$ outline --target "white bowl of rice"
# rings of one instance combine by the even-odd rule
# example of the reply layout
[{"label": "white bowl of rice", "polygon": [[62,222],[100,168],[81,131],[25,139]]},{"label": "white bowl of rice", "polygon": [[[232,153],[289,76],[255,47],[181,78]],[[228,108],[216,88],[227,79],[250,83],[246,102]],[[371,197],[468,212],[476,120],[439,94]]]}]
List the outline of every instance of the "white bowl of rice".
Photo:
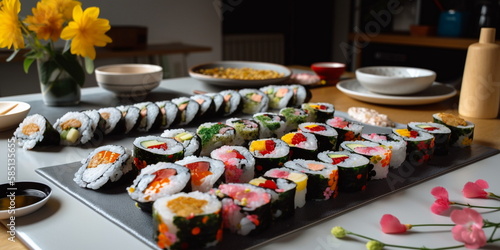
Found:
[{"label": "white bowl of rice", "polygon": [[112,92],[121,97],[138,96],[144,96],[157,87],[158,87],[163,77],[163,69],[161,66],[149,64],[117,64],[113,65],[108,65],[99,67],[95,69],[95,73],[98,86],[102,87],[104,89]]}]

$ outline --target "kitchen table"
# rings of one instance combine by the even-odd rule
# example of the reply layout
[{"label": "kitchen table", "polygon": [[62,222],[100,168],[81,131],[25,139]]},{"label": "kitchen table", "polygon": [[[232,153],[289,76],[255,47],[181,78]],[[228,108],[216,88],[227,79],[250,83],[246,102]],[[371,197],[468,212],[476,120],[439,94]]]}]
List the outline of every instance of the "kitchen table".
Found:
[{"label": "kitchen table", "polygon": [[[500,186],[498,165],[500,154],[494,155],[448,173],[416,184],[334,217],[329,218],[261,245],[258,249],[363,249],[366,241],[354,238],[347,240],[337,239],[330,234],[330,229],[334,226],[341,226],[351,231],[394,244],[404,244],[416,246],[439,247],[457,245],[449,232],[449,228],[415,228],[412,233],[401,235],[388,235],[381,232],[378,224],[382,215],[388,213],[395,215],[404,223],[416,224],[429,223],[451,223],[449,217],[432,214],[429,207],[435,201],[429,191],[436,186],[444,186],[450,192],[450,199],[484,205],[499,206],[500,202],[491,200],[471,200],[463,198],[460,191],[466,182],[484,179],[490,182],[489,191],[500,194]],[[16,180],[21,181],[39,181],[50,185],[53,190],[52,196],[46,205],[34,213],[15,219],[16,244],[8,240],[8,229],[0,228],[0,249],[22,249],[26,246],[33,249],[148,249],[147,245],[102,216],[35,172],[37,168],[69,163],[81,160],[91,150],[87,147],[62,147],[55,150],[41,150],[27,151],[17,148],[16,153]],[[346,112],[350,106],[373,108],[399,123],[407,123],[411,121],[430,121],[432,113],[441,112],[457,113],[458,96],[436,104],[416,106],[390,106],[370,104],[352,99],[343,94],[333,86],[312,89],[313,96],[312,101],[334,103],[336,110]],[[43,105],[39,94],[5,97],[0,100],[16,100],[30,102],[32,106],[31,114],[36,113],[44,114],[52,122],[70,109],[75,110],[82,110],[90,107],[116,105],[123,102],[136,103],[145,100],[140,98],[130,98],[126,100],[118,100],[114,95],[99,88],[83,88],[82,103],[75,107],[48,107]],[[159,88],[154,90],[147,98],[152,99],[171,99],[180,95],[191,95],[195,89],[210,92],[220,91],[221,87],[206,84],[187,77],[162,81]],[[474,143],[496,149],[495,154],[500,148],[500,119],[467,119],[476,124]],[[8,139],[12,136],[12,131],[0,132],[0,160],[5,164],[7,156]],[[485,217],[498,222],[498,213],[484,213]],[[0,174],[0,182],[6,182],[6,168]],[[116,142],[125,145],[131,143],[131,138]],[[496,242],[491,249],[500,247],[500,242]],[[6,225],[10,220],[3,220],[1,224]]]}]

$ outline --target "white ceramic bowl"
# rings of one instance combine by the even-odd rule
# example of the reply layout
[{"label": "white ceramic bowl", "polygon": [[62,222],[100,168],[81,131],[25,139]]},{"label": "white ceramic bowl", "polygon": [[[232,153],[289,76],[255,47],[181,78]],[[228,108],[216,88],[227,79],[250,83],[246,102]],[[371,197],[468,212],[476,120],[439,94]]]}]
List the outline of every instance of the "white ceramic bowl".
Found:
[{"label": "white ceramic bowl", "polygon": [[355,73],[357,79],[361,86],[362,86],[370,91],[381,94],[394,95],[407,95],[416,93],[424,90],[430,87],[433,83],[436,77],[436,72],[426,69],[409,67],[391,66],[374,66],[372,67],[365,67],[357,69]]},{"label": "white ceramic bowl", "polygon": [[0,184],[0,197],[2,201],[2,207],[0,210],[0,219],[8,219],[12,216],[19,217],[29,214],[41,208],[50,198],[52,191],[50,187],[42,183],[36,182],[16,182],[13,186],[8,183]]},{"label": "white ceramic bowl", "polygon": [[116,64],[114,65],[109,65],[96,68],[95,72],[97,83],[100,87],[112,92],[119,96],[125,97],[130,96],[141,96],[145,95],[158,86],[163,77],[163,70],[161,66],[146,64]]},{"label": "white ceramic bowl", "polygon": [[4,131],[13,128],[17,127],[24,119],[30,111],[31,107],[28,103],[16,101],[0,101],[0,114],[7,110],[6,114],[0,115],[0,131]]}]

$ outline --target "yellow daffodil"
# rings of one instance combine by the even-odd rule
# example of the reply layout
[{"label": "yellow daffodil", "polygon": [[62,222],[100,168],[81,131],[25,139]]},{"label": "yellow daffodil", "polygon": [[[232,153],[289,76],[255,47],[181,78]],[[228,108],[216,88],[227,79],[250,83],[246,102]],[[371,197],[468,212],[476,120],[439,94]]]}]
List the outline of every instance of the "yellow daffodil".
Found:
[{"label": "yellow daffodil", "polygon": [[61,38],[67,40],[71,40],[71,53],[92,59],[93,60],[96,56],[96,51],[94,46],[102,47],[111,42],[111,38],[105,34],[110,28],[109,21],[98,17],[100,11],[98,7],[88,7],[84,12],[80,6],[76,6],[73,10],[73,19],[63,30],[61,34]]},{"label": "yellow daffodil", "polygon": [[72,20],[74,6],[81,6],[81,2],[73,0],[42,0],[41,2],[48,5],[52,7],[60,13],[62,14],[65,21],[69,21]]},{"label": "yellow daffodil", "polygon": [[6,48],[11,49],[12,47],[17,50],[25,47],[23,35],[21,29],[21,24],[18,15],[21,9],[21,4],[19,0],[3,0],[2,2],[3,4],[0,10],[0,48]]},{"label": "yellow daffodil", "polygon": [[25,22],[29,30],[34,31],[36,34],[38,39],[57,41],[59,39],[63,26],[64,20],[63,15],[50,5],[46,4],[43,2],[38,2],[36,8],[32,8],[32,13],[34,14],[26,17]]}]

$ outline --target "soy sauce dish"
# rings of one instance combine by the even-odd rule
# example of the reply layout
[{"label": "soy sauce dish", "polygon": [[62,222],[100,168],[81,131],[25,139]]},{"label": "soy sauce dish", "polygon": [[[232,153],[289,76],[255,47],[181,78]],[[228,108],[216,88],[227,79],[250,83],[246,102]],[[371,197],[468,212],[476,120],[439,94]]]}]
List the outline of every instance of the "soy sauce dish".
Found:
[{"label": "soy sauce dish", "polygon": [[0,219],[9,219],[26,215],[35,211],[42,207],[48,200],[52,191],[50,187],[42,183],[34,182],[17,182],[12,185],[5,183],[0,185]]}]

